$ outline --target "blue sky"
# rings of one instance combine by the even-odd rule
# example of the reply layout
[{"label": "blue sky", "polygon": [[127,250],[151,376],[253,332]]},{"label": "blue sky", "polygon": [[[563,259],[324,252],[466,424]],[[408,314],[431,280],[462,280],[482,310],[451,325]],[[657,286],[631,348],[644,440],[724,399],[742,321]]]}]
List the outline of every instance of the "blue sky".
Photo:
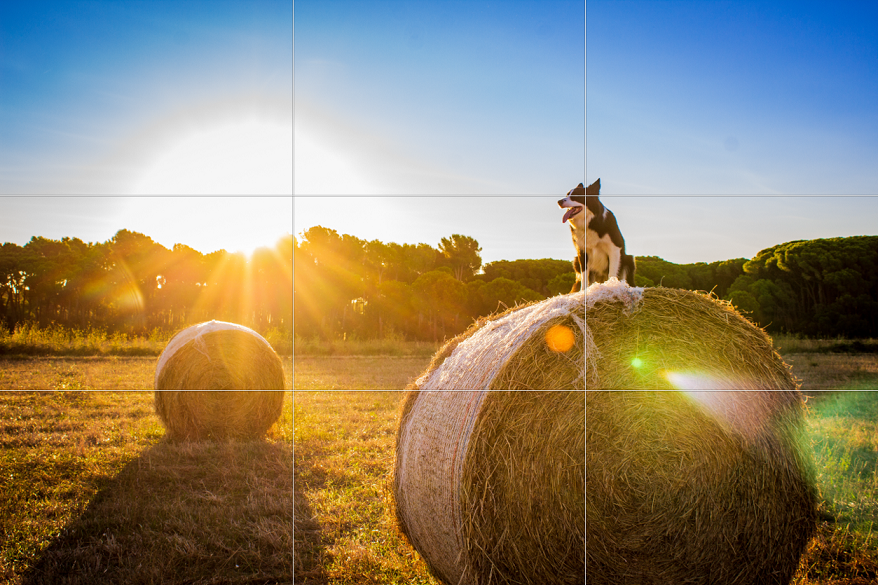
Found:
[{"label": "blue sky", "polygon": [[583,0],[423,1],[333,1],[297,0],[295,7],[295,121],[294,234],[317,224],[368,240],[437,245],[440,239],[458,233],[478,239],[484,261],[525,258],[573,259],[571,236],[556,202],[585,178],[585,8]]},{"label": "blue sky", "polygon": [[293,10],[291,0],[93,1],[36,1],[0,3],[0,194],[288,194],[292,193]]},{"label": "blue sky", "polygon": [[299,195],[469,195],[552,194],[565,191],[584,179],[584,4],[583,0],[423,1],[419,2],[300,0],[296,2],[295,86],[295,192]]},{"label": "blue sky", "polygon": [[[629,1],[587,0],[586,98],[587,182],[601,178],[604,202],[616,213],[631,254],[661,256],[677,263],[754,256],[760,249],[790,240],[877,233],[878,211],[878,171],[878,5],[873,2]],[[756,196],[735,200],[734,195]],[[703,196],[682,198],[671,195]]]}]

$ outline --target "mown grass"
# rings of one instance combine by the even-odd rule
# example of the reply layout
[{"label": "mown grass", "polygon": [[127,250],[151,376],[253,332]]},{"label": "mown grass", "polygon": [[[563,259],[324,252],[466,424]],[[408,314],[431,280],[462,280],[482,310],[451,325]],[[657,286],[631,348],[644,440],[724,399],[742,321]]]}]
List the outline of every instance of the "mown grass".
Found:
[{"label": "mown grass", "polygon": [[36,393],[0,393],[0,533],[0,583],[12,585],[38,584],[167,583],[215,584],[224,583],[287,583],[292,582],[292,403],[287,399],[281,420],[272,428],[266,440],[237,443],[232,442],[170,443],[163,439],[164,431],[152,410],[152,393],[108,392],[104,393],[68,392]]},{"label": "mown grass", "polygon": [[[0,358],[0,389],[7,390],[145,390],[154,388],[154,379],[157,357],[23,357],[17,356],[10,358]],[[281,356],[284,369],[286,389],[291,389],[293,382],[293,363],[292,356]]]},{"label": "mown grass", "polygon": [[806,430],[813,455],[816,485],[819,491],[821,517],[817,533],[803,557],[795,583],[802,585],[859,585],[878,581],[878,392],[844,392],[808,393],[808,412]]},{"label": "mown grass", "polygon": [[389,335],[382,339],[358,340],[354,338],[347,339],[322,340],[315,338],[307,338],[296,336],[294,342],[294,348],[297,356],[382,356],[405,357],[429,357],[439,349],[440,343],[412,341],[405,341],[401,336]]},{"label": "mown grass", "polygon": [[430,362],[431,356],[414,357],[368,356],[300,356],[296,354],[295,360],[293,387],[298,390],[402,390],[425,371]]},{"label": "mown grass", "polygon": [[397,407],[402,394],[395,392],[295,392],[295,569],[296,583],[302,585],[355,585],[364,584],[387,585],[440,585],[427,572],[425,564],[397,530],[390,506],[388,480],[392,462]]},{"label": "mown grass", "polygon": [[[147,335],[130,335],[123,333],[111,333],[102,328],[82,329],[53,326],[46,328],[39,328],[34,325],[25,323],[16,327],[14,331],[8,331],[0,326],[0,355],[43,356],[158,356],[176,332],[154,329]],[[276,329],[267,330],[263,335],[279,355],[292,355],[292,338],[288,331]]]}]

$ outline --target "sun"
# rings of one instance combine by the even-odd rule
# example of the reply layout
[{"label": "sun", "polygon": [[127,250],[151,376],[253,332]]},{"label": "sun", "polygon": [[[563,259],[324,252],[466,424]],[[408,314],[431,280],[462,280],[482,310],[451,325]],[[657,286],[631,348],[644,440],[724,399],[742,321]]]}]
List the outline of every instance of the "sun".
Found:
[{"label": "sun", "polygon": [[136,195],[292,195],[293,169],[293,144],[292,125],[251,121],[225,124],[214,128],[190,133],[169,144],[142,174],[134,189]]}]

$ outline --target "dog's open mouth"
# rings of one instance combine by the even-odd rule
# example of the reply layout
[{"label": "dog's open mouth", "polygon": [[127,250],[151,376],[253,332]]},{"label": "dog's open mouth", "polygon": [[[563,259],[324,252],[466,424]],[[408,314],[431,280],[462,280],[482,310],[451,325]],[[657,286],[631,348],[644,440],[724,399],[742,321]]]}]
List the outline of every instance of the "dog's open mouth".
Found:
[{"label": "dog's open mouth", "polygon": [[568,209],[563,217],[562,223],[568,222],[566,221],[578,214],[583,208],[582,206],[577,206],[569,208]]}]

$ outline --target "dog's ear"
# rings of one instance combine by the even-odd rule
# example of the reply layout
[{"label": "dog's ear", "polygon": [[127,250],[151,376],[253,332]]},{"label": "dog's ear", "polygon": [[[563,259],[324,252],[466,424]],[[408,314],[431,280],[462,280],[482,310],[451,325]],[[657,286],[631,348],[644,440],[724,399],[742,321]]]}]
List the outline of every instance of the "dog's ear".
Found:
[{"label": "dog's ear", "polygon": [[601,185],[600,178],[596,181],[586,189],[586,195],[599,195]]},{"label": "dog's ear", "polygon": [[582,182],[578,186],[571,190],[566,194],[569,196],[580,196],[585,194],[585,188]]}]

